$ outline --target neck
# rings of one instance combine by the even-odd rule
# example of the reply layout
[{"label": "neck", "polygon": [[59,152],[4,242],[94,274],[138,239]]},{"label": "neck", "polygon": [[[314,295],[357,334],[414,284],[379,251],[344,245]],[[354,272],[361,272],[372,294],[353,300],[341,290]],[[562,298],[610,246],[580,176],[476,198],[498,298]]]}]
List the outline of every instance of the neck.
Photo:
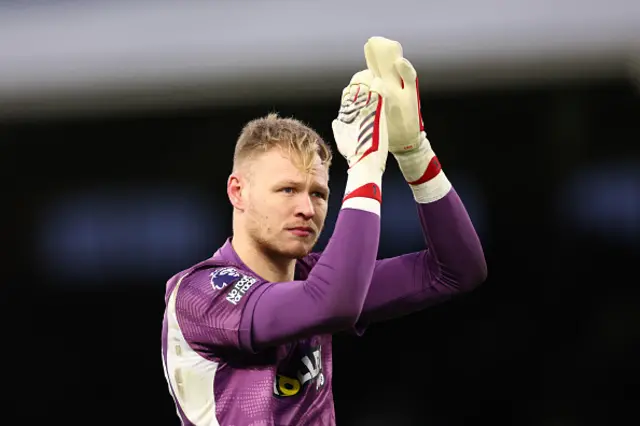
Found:
[{"label": "neck", "polygon": [[236,253],[245,265],[262,278],[271,282],[286,282],[294,279],[296,260],[267,253],[256,244],[256,242],[241,233],[234,233],[232,241],[232,245]]}]

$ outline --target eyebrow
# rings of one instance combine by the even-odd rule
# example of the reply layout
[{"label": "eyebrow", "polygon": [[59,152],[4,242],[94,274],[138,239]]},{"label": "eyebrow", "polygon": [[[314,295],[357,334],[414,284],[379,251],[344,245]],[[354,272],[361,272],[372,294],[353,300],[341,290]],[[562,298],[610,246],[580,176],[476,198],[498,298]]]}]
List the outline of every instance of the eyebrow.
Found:
[{"label": "eyebrow", "polygon": [[[304,181],[298,181],[290,179],[280,181],[275,185],[280,187],[285,186],[299,187],[304,185]],[[330,193],[330,188],[327,186],[313,182],[311,186],[313,188],[317,188],[328,194]]]}]

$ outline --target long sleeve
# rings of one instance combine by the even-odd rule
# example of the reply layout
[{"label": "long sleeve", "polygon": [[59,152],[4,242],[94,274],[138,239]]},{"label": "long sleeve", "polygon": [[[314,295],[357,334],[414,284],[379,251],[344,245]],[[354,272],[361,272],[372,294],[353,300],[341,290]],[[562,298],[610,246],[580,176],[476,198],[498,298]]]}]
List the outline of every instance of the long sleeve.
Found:
[{"label": "long sleeve", "polygon": [[425,250],[392,258],[377,261],[372,280],[356,329],[361,329],[369,323],[402,316],[446,300],[456,294],[472,290],[486,279],[487,269],[482,246],[468,214],[456,191],[452,188],[445,197],[431,203],[417,203],[420,222],[427,246]]},{"label": "long sleeve", "polygon": [[318,257],[314,267],[305,280],[285,282],[267,282],[247,273],[241,268],[235,266],[201,268],[183,278],[176,276],[168,297],[168,313],[170,318],[174,316],[182,334],[193,348],[205,354],[213,348],[233,348],[256,353],[262,348],[319,334],[336,332],[354,327],[360,314],[371,282],[379,244],[380,219],[377,214],[357,209],[343,208],[339,215],[333,235],[324,252]]},{"label": "long sleeve", "polygon": [[254,293],[243,313],[243,322],[251,323],[244,329],[251,329],[251,347],[255,349],[317,334],[335,332],[353,327],[361,312],[371,281],[379,245],[380,219],[377,214],[355,209],[343,209],[339,215],[334,232],[327,246],[306,280],[267,284],[264,291]]}]

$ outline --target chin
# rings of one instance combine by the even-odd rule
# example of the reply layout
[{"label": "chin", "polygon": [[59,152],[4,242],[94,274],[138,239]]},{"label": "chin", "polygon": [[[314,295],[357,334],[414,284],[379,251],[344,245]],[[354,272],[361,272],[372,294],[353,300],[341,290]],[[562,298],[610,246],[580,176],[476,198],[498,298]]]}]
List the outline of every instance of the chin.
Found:
[{"label": "chin", "polygon": [[312,248],[312,246],[305,244],[301,244],[296,247],[292,247],[291,249],[286,251],[286,255],[291,258],[300,259],[304,257],[310,253]]},{"label": "chin", "polygon": [[285,256],[291,258],[300,259],[304,257],[310,253],[313,248],[315,244],[315,240],[311,241],[297,241],[282,245],[284,249],[281,253]]}]

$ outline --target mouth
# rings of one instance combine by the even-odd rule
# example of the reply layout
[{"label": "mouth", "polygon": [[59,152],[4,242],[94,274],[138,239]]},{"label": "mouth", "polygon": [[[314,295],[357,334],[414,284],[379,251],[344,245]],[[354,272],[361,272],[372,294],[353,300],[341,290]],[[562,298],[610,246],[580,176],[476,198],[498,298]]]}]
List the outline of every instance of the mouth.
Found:
[{"label": "mouth", "polygon": [[313,229],[309,227],[295,227],[293,228],[288,228],[288,231],[295,235],[299,237],[307,237],[314,233]]}]

